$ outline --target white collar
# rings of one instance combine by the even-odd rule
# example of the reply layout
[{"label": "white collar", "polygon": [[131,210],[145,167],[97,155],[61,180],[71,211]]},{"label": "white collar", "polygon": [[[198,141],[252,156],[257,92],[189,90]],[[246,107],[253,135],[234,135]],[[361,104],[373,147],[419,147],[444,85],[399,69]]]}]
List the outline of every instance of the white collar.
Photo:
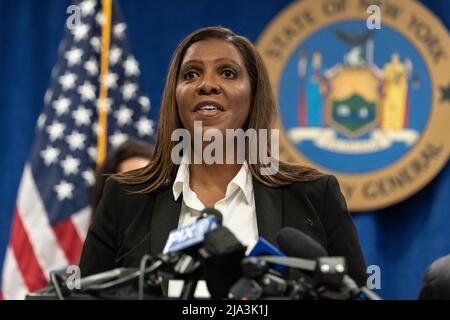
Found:
[{"label": "white collar", "polygon": [[[244,162],[242,166],[234,178],[230,182],[227,187],[225,198],[230,195],[238,188],[242,191],[246,199],[247,203],[251,204],[253,189],[253,185],[252,176],[248,167],[247,162]],[[174,183],[172,187],[173,195],[176,202],[181,193],[192,192],[190,188],[190,181],[189,162],[187,156],[183,154],[183,157],[179,167],[177,173]]]}]

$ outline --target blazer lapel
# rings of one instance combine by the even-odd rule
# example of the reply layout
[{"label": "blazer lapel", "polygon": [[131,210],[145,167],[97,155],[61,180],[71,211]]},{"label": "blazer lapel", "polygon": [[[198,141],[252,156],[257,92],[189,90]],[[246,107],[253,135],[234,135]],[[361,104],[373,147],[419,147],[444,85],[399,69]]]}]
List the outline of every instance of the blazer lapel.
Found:
[{"label": "blazer lapel", "polygon": [[259,236],[264,238],[274,245],[278,246],[276,241],[277,235],[282,226],[282,188],[274,188],[268,187],[259,182],[257,179],[253,178],[253,187],[254,191],[257,222]]},{"label": "blazer lapel", "polygon": [[154,256],[161,253],[168,238],[170,231],[177,228],[181,209],[182,196],[179,197],[177,201],[175,201],[173,195],[171,186],[162,191],[156,198],[151,221],[150,255]]}]

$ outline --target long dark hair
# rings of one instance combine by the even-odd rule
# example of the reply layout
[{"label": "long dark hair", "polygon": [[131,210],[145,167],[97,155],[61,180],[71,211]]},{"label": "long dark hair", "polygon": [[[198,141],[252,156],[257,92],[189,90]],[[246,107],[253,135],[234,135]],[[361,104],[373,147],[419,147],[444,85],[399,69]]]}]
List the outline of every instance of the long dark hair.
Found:
[{"label": "long dark hair", "polygon": [[[250,78],[253,105],[251,107],[246,129],[252,128],[256,130],[273,128],[277,107],[270,82],[267,69],[255,46],[246,38],[236,34],[227,28],[219,27],[209,27],[196,30],[185,38],[177,47],[172,58],[169,68],[161,103],[160,120],[158,126],[155,149],[152,160],[147,167],[128,173],[120,174],[115,176],[118,181],[127,184],[134,184],[149,183],[139,192],[151,192],[166,184],[174,178],[178,166],[172,162],[171,155],[172,149],[178,143],[171,140],[171,135],[174,130],[183,127],[178,114],[176,98],[176,88],[181,64],[187,49],[193,44],[200,41],[210,39],[217,39],[225,41],[234,45],[242,56]],[[294,164],[290,164],[280,161],[278,173],[271,175],[262,175],[260,169],[265,166],[259,163],[248,165],[252,176],[265,185],[273,187],[279,187],[297,181],[307,181],[314,180],[322,175],[314,169]],[[268,149],[270,154],[270,145]]]}]

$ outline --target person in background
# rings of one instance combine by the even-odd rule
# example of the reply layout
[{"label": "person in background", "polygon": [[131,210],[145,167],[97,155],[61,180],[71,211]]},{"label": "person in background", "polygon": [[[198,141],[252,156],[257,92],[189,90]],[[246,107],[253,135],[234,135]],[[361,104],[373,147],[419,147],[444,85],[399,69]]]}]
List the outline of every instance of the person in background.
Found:
[{"label": "person in background", "polygon": [[153,151],[153,146],[143,141],[135,139],[130,139],[123,143],[109,154],[106,158],[102,166],[97,170],[95,178],[95,183],[92,189],[91,196],[92,220],[103,192],[103,189],[108,175],[117,173],[121,173],[145,167],[150,161]]}]

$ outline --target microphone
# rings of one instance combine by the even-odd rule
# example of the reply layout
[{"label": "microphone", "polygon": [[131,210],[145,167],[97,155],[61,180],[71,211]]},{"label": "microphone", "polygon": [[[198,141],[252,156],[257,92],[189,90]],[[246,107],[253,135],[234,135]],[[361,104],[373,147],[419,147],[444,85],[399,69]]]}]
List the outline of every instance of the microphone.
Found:
[{"label": "microphone", "polygon": [[195,289],[199,276],[200,262],[198,258],[198,250],[204,242],[204,238],[207,233],[221,225],[222,221],[222,214],[217,210],[213,208],[204,208],[195,222],[183,227],[172,230],[169,235],[162,253],[153,259],[151,258],[146,260],[154,260],[153,265],[156,269],[151,267],[150,270],[157,271],[162,271],[176,277],[180,277],[186,281],[182,293],[183,297],[192,295]]},{"label": "microphone", "polygon": [[[313,287],[317,288],[325,286],[328,289],[332,289],[332,292],[326,291],[322,292],[322,296],[330,298],[338,298],[337,294],[335,294],[335,290],[339,290],[345,284],[343,280],[346,271],[345,262],[345,258],[341,257],[328,257],[328,253],[323,247],[323,246],[306,234],[299,230],[290,227],[286,227],[281,230],[277,236],[277,241],[280,247],[288,256],[302,258],[316,261],[315,262]],[[291,278],[296,277],[303,272],[296,269],[291,269]]]},{"label": "microphone", "polygon": [[190,299],[193,297],[197,283],[201,275],[201,261],[199,261],[199,250],[202,246],[205,239],[205,235],[220,226],[223,220],[222,215],[219,211],[213,208],[204,208],[195,222],[181,228],[178,228],[171,231],[162,253],[157,258],[167,264],[166,260],[168,260],[174,274],[180,276],[185,282],[181,294],[181,299]]},{"label": "microphone", "polygon": [[439,258],[436,260],[427,268],[423,277],[418,299],[421,300],[450,300],[450,254]]},{"label": "microphone", "polygon": [[247,256],[241,262],[242,277],[232,286],[229,292],[230,299],[249,300],[257,300],[264,296],[279,296],[285,293],[287,285],[282,277],[282,273],[286,270],[286,266],[279,264],[274,264],[270,267],[268,262],[260,258],[263,256],[286,257],[284,253],[274,246],[264,238],[260,237],[257,242]]},{"label": "microphone", "polygon": [[314,279],[314,271],[317,270],[317,265],[316,261],[319,257],[328,256],[328,254],[324,247],[307,235],[300,231],[291,227],[285,227],[277,234],[277,242],[281,250],[290,257],[295,257],[310,260],[304,262],[312,264],[312,268],[290,268],[289,271],[288,278],[291,279],[310,278],[311,286],[315,286],[314,282],[318,282],[322,279]]},{"label": "microphone", "polygon": [[222,215],[218,210],[211,208],[205,208],[201,213],[197,221],[179,229],[172,230],[170,233],[164,249],[163,250],[163,254],[174,252],[183,251],[186,253],[195,253],[203,242],[206,234],[212,230],[216,229],[222,222]]},{"label": "microphone", "polygon": [[[248,256],[250,257],[254,257],[266,255],[271,256],[278,256],[282,257],[286,256],[284,253],[265,239],[261,237],[260,236],[257,242],[249,253]],[[276,265],[275,264],[274,269],[280,272],[284,272],[286,268],[285,267],[285,266],[280,265]]]},{"label": "microphone", "polygon": [[309,236],[302,232],[298,230],[291,227],[286,227],[281,230],[278,234],[277,239],[278,244],[282,252],[289,256],[297,257],[307,259],[315,260],[320,257],[324,256],[328,256],[327,251],[323,247],[323,246]]},{"label": "microphone", "polygon": [[[228,289],[240,274],[239,266],[241,261],[245,254],[246,247],[236,238],[230,230],[222,226],[223,216],[219,211],[213,208],[205,208],[201,213],[197,221],[189,225],[179,229],[173,230],[170,234],[163,253],[168,254],[175,253],[180,253],[184,254],[183,261],[179,261],[173,270],[178,274],[184,275],[185,283],[182,290],[181,299],[189,299],[193,297],[197,283],[201,276],[205,277],[207,286],[212,298],[219,299],[227,296]],[[182,269],[189,271],[183,274]]]},{"label": "microphone", "polygon": [[201,211],[200,215],[197,219],[197,221],[203,218],[208,218],[209,216],[213,216],[216,218],[219,225],[222,225],[223,220],[223,216],[221,212],[218,210],[214,208],[206,208]]},{"label": "microphone", "polygon": [[358,287],[354,280],[346,274],[345,257],[329,257],[327,252],[323,246],[306,234],[296,229],[290,227],[286,227],[280,231],[277,237],[277,241],[283,252],[290,256],[314,260],[317,260],[316,269],[316,281],[318,285],[324,284],[330,288],[335,289],[339,287],[345,291],[341,294],[336,294],[328,292],[322,292],[322,297],[335,298],[349,297],[352,298],[372,300],[378,300],[382,299],[366,287]]},{"label": "microphone", "polygon": [[231,288],[229,292],[229,298],[243,300],[256,300],[265,297],[281,297],[287,293],[289,285],[283,276],[283,274],[270,267],[269,263],[259,257],[247,257],[242,260],[241,266],[242,270],[242,276]]},{"label": "microphone", "polygon": [[205,281],[209,292],[213,299],[222,299],[227,297],[230,287],[237,281],[241,274],[240,269],[241,262],[245,255],[246,248],[227,227],[220,226],[206,234],[203,246],[199,251],[200,256],[203,261]]}]

